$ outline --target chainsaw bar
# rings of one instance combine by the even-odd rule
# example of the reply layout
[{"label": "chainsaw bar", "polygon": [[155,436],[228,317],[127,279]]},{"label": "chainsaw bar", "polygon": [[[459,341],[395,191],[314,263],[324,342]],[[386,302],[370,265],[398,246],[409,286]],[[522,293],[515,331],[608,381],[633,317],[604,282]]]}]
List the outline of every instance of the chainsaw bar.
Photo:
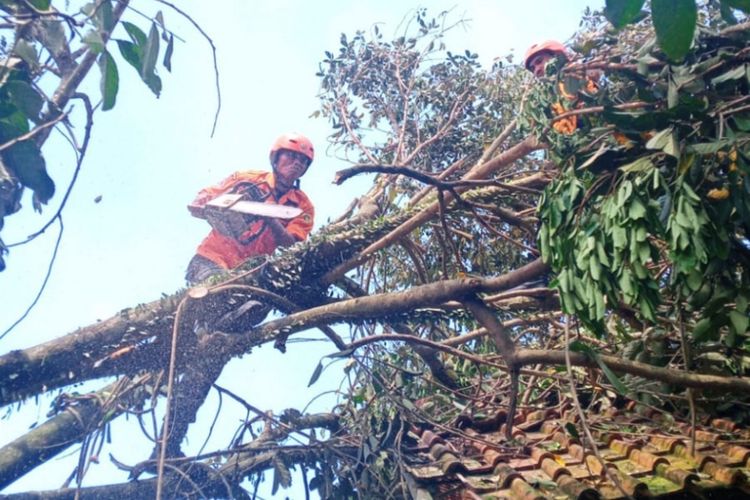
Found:
[{"label": "chainsaw bar", "polygon": [[233,212],[261,217],[267,217],[283,219],[292,219],[302,214],[303,210],[297,207],[267,203],[243,200],[241,194],[224,194],[210,201],[206,205],[207,208],[222,209]]}]

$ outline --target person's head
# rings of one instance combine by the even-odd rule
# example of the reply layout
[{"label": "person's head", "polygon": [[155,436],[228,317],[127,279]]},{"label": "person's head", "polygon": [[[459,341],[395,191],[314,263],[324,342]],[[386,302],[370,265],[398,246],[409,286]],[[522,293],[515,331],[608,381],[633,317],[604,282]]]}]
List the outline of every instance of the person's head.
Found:
[{"label": "person's head", "polygon": [[524,58],[524,64],[526,68],[533,73],[536,77],[540,77],[544,76],[545,65],[551,59],[557,57],[562,58],[565,62],[569,59],[565,47],[559,42],[552,40],[548,40],[543,42],[532,45],[527,51]]},{"label": "person's head", "polygon": [[314,157],[314,148],[310,140],[306,137],[297,133],[288,133],[280,136],[274,141],[270,151],[269,157],[277,182],[277,186],[286,189],[294,185],[297,180],[305,174]]}]

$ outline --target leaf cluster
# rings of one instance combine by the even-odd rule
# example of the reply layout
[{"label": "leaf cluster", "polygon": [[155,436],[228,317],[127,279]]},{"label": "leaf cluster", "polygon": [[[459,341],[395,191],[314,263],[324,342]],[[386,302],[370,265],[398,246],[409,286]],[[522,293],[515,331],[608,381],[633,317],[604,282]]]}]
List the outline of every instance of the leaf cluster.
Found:
[{"label": "leaf cluster", "polygon": [[[100,70],[101,108],[105,111],[114,108],[118,94],[120,77],[115,58],[108,49],[109,39],[115,37],[121,57],[137,71],[140,77],[157,97],[161,91],[162,84],[156,70],[158,58],[163,53],[162,65],[170,71],[175,36],[165,28],[162,12],[155,14],[148,35],[135,24],[120,19],[123,8],[108,0],[87,3],[80,10],[70,13],[57,9],[50,0],[39,0],[24,2],[7,0],[0,3],[0,8],[10,14],[0,52],[0,229],[5,217],[21,209],[20,200],[25,187],[33,191],[33,205],[37,211],[52,198],[56,190],[52,175],[48,172],[42,146],[49,134],[49,129],[68,119],[68,102],[74,94],[81,95],[77,88],[96,60]],[[120,25],[129,39],[117,39]],[[0,241],[0,254],[7,249]],[[80,142],[71,136],[72,145]],[[160,41],[166,42],[166,48],[160,47]],[[70,127],[62,131],[72,134]],[[81,147],[77,154],[85,154]]]},{"label": "leaf cluster", "polygon": [[[739,348],[747,342],[748,242],[750,183],[748,179],[748,113],[745,104],[748,82],[746,46],[748,31],[728,29],[726,22],[713,28],[701,28],[681,64],[671,64],[654,42],[631,46],[600,44],[594,57],[577,65],[579,75],[595,76],[601,89],[596,104],[579,98],[579,108],[592,111],[569,137],[537,126],[537,132],[552,138],[550,154],[559,160],[563,172],[549,187],[538,204],[541,223],[539,242],[542,254],[558,275],[555,281],[566,311],[577,315],[600,335],[605,332],[604,322],[609,312],[635,311],[643,321],[654,324],[676,316],[681,309],[694,317],[690,336],[695,343],[721,339],[729,348]],[[532,120],[559,97],[556,84],[571,74],[564,68],[540,83],[540,98],[529,112]],[[648,38],[648,22],[625,29],[624,38],[633,40],[633,31],[641,31],[640,39]],[[706,15],[716,14],[708,5]]]}]

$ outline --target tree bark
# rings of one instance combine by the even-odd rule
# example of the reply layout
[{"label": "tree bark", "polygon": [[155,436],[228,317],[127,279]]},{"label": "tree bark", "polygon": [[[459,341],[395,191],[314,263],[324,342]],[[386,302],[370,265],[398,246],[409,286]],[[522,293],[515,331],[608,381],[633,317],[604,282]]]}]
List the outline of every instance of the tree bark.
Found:
[{"label": "tree bark", "polygon": [[122,380],[109,385],[85,399],[81,399],[41,425],[0,449],[0,490],[36,467],[52,458],[90,434],[92,430],[102,425],[104,415],[109,421],[127,408],[145,400],[148,395],[140,386],[149,376],[144,376],[132,381]]}]

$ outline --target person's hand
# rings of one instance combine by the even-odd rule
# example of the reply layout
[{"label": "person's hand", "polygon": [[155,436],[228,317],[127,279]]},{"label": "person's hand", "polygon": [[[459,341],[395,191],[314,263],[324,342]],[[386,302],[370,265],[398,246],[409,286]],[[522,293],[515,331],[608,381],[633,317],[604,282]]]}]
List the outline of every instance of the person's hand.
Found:
[{"label": "person's hand", "polygon": [[242,214],[232,212],[223,210],[216,210],[206,209],[206,219],[213,229],[217,230],[220,234],[239,240],[243,233],[247,230],[248,224]]}]

